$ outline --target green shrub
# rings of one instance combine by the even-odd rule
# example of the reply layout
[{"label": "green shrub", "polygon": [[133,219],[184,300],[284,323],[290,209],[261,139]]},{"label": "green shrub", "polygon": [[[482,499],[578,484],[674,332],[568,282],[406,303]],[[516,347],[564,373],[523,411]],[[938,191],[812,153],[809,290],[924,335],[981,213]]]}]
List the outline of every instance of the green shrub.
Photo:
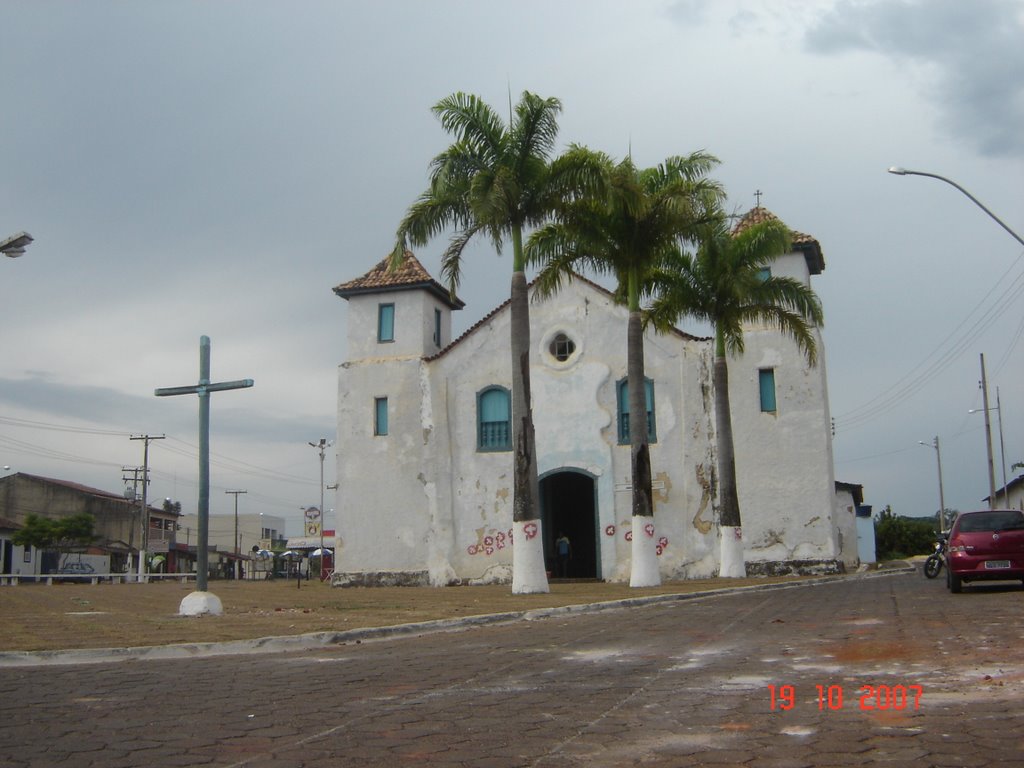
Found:
[{"label": "green shrub", "polygon": [[930,554],[933,550],[937,532],[936,520],[925,518],[909,518],[896,515],[887,507],[880,514],[874,525],[875,533],[876,552],[879,560],[900,559],[916,555]]}]

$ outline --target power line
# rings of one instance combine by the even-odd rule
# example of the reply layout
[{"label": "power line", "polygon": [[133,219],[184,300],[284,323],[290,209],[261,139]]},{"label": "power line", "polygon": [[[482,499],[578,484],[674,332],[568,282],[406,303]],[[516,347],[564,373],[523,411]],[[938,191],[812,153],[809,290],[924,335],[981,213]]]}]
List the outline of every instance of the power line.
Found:
[{"label": "power line", "polygon": [[18,426],[35,429],[84,434],[91,434],[109,436],[126,437],[131,435],[128,432],[63,425],[4,416],[0,416],[0,423],[7,424],[13,426]]},{"label": "power line", "polygon": [[[1024,283],[1024,271],[1017,275],[1005,288],[994,302],[989,303],[988,299],[1019,264],[1015,263],[1004,273],[1002,277],[951,333],[927,356],[906,374],[872,399],[844,414],[835,416],[838,427],[849,429],[871,420],[891,410],[916,392],[939,371],[963,354],[977,337],[1008,310],[1021,297],[1021,287]],[[985,304],[989,307],[970,326],[961,332],[971,319]],[[943,347],[952,341],[952,346],[943,351]],[[934,362],[927,364],[934,358]]]}]

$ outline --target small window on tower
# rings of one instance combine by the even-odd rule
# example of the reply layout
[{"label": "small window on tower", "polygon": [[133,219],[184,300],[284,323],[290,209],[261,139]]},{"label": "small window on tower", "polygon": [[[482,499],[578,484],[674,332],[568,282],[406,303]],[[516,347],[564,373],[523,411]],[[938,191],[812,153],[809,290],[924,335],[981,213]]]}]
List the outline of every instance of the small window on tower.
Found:
[{"label": "small window on tower", "polygon": [[759,369],[759,378],[760,402],[762,412],[773,413],[777,412],[776,394],[775,373],[774,369]]},{"label": "small window on tower", "polygon": [[388,397],[376,397],[374,400],[374,436],[387,436],[389,431],[388,418]]},{"label": "small window on tower", "polygon": [[394,341],[394,322],[395,304],[380,304],[378,307],[378,342],[382,343]]}]

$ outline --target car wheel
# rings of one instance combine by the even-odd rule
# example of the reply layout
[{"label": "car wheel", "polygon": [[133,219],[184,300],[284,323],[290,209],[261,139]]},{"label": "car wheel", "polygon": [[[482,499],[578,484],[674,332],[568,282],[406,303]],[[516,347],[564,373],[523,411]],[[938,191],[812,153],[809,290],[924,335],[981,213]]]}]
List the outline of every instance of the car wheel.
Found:
[{"label": "car wheel", "polygon": [[951,592],[955,594],[962,592],[962,578],[950,571],[947,571],[947,583]]}]

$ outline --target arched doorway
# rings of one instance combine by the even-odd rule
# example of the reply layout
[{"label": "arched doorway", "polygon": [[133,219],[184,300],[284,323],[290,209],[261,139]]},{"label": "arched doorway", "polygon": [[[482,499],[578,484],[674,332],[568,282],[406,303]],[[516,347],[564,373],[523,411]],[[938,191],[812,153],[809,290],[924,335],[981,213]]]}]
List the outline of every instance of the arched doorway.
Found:
[{"label": "arched doorway", "polygon": [[540,497],[546,565],[553,576],[557,576],[557,558],[555,552],[555,541],[562,533],[570,539],[572,550],[572,557],[568,565],[568,578],[597,578],[600,572],[598,541],[598,523],[595,478],[585,471],[572,469],[549,472],[540,479]]}]

